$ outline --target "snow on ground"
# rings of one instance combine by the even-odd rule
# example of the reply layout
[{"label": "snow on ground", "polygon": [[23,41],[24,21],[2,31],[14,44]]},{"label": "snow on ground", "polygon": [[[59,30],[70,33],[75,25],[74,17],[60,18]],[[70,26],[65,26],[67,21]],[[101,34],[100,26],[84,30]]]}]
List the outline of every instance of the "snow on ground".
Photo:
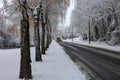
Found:
[{"label": "snow on ground", "polygon": [[[48,50],[46,55],[43,55],[43,60],[42,64],[41,62],[36,62],[34,61],[35,55],[34,50],[35,52],[34,48],[31,48],[32,64],[32,68],[33,80],[86,80],[84,75],[82,74],[74,63],[70,59],[63,50],[61,46],[54,41],[53,41]],[[19,80],[18,75],[19,77],[19,67],[20,61],[19,63],[20,59],[20,49],[10,49],[12,50],[8,49],[10,50],[0,50],[0,80]]]},{"label": "snow on ground", "polygon": [[[104,42],[96,41],[98,42],[92,42],[92,40],[90,45],[89,42],[90,41],[82,41],[84,40],[80,37],[76,38],[75,39],[74,37],[73,42],[78,43],[84,45],[92,46],[95,47],[107,49],[115,51],[120,51],[120,45],[118,46],[111,46],[107,44]],[[72,39],[66,39],[68,40],[64,40],[62,41],[67,41],[72,42]]]},{"label": "snow on ground", "polygon": [[0,80],[18,80],[18,76],[19,74],[18,75],[19,71],[19,64],[20,54],[19,56],[20,50],[18,49],[12,49],[10,50],[0,50]]}]

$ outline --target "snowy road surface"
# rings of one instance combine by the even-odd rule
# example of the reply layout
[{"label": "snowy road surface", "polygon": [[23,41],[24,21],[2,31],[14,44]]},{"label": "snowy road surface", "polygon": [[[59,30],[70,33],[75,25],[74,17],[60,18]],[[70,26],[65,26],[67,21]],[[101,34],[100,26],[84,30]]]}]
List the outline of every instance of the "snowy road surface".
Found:
[{"label": "snowy road surface", "polygon": [[93,42],[92,40],[90,45],[89,42],[89,41],[84,40],[80,37],[76,38],[75,37],[73,41],[70,39],[64,40],[62,41],[72,42],[84,45],[91,46],[99,48],[108,49],[108,50],[119,51],[120,53],[120,45],[112,46],[111,46],[104,42],[99,41]]},{"label": "snowy road surface", "polygon": [[110,50],[98,48],[87,46],[79,44],[77,44],[69,42],[61,42],[61,44],[60,42],[61,46],[63,46],[65,50],[69,55],[73,57],[74,56],[73,60],[76,59],[80,62],[82,61],[83,62],[88,66],[94,71],[101,77],[104,79],[102,80],[120,80],[120,68],[119,70],[120,66],[120,52]]},{"label": "snowy road surface", "polygon": [[[31,48],[32,65],[32,68],[33,80],[86,80],[84,75],[82,74],[74,63],[70,59],[63,50],[62,47],[61,47],[54,41],[53,41],[48,50],[46,55],[43,56],[43,60],[42,64],[41,62],[37,62],[33,61],[36,59],[34,59],[35,57],[34,48]],[[18,75],[19,75],[20,53],[20,49],[10,49],[12,50],[8,49],[10,50],[0,50],[0,80],[19,80]]]}]

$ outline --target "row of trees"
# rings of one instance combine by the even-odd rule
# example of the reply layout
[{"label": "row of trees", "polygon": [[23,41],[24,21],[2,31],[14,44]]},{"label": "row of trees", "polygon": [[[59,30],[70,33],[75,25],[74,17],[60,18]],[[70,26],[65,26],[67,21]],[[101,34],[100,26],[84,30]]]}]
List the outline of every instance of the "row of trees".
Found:
[{"label": "row of trees", "polygon": [[[48,48],[52,40],[52,36],[54,32],[51,31],[55,31],[57,29],[56,26],[57,26],[59,21],[58,18],[62,16],[63,17],[64,17],[65,11],[67,7],[69,0],[11,0],[11,2],[10,4],[6,4],[9,2],[7,0],[3,0],[4,4],[2,12],[5,12],[3,13],[4,15],[6,20],[5,21],[6,26],[3,26],[6,32],[10,33],[12,38],[13,38],[13,41],[17,39],[18,44],[20,41],[21,51],[20,67],[20,71],[19,78],[24,79],[31,79],[32,77],[31,63],[30,50],[30,45],[32,41],[33,40],[35,47],[35,61],[42,61],[42,54],[46,54],[46,52],[45,52]],[[34,36],[33,34],[34,31]],[[2,19],[4,19],[3,17]]]},{"label": "row of trees", "polygon": [[96,41],[101,40],[99,41],[104,41],[111,45],[116,45],[120,43],[120,23],[119,25],[120,21],[120,1],[118,0],[83,0],[85,1],[81,0],[76,0],[76,8],[73,12],[72,14],[71,25],[72,26],[74,27],[74,33],[76,34],[80,34],[83,38],[84,39],[89,39],[89,37],[91,41]]},{"label": "row of trees", "polygon": [[[51,15],[53,16],[55,15],[51,14],[51,10],[54,11],[51,9],[53,9],[52,5],[57,5],[62,2],[61,1],[61,0],[60,1],[56,0],[51,1],[45,0],[37,1],[38,4],[34,7],[29,6],[28,2],[26,1],[28,0],[21,0],[23,1],[19,1],[20,8],[22,16],[21,25],[21,59],[20,76],[18,77],[27,79],[32,78],[31,69],[31,62],[30,53],[30,49],[29,45],[30,47],[29,34],[29,16],[28,11],[32,12],[32,15],[34,19],[34,35],[35,49],[36,53],[35,60],[38,61],[42,61],[42,55],[40,54],[46,54],[45,51],[49,46],[49,45],[51,42],[51,31],[52,29],[50,19],[51,21]],[[56,14],[57,16],[62,13],[55,13],[58,11],[56,11],[52,13]],[[40,24],[42,29],[41,32],[41,38],[40,35]],[[41,45],[40,47],[40,43],[41,41]]]}]

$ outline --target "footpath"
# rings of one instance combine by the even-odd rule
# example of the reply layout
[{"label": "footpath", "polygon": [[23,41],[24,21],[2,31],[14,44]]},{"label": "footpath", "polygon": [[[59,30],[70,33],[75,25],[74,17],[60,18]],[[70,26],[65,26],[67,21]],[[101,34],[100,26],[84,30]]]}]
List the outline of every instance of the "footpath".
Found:
[{"label": "footpath", "polygon": [[[35,49],[33,46],[31,49],[32,68],[32,72],[33,78],[32,80],[86,80],[84,75],[79,70],[77,67],[69,57],[64,51],[62,47],[57,43],[54,41],[53,41],[50,46],[46,53],[47,54],[42,56],[43,58],[43,62],[35,62]],[[20,49],[8,49],[4,50],[0,50],[0,80],[21,80],[17,77],[19,76],[20,62]]]}]

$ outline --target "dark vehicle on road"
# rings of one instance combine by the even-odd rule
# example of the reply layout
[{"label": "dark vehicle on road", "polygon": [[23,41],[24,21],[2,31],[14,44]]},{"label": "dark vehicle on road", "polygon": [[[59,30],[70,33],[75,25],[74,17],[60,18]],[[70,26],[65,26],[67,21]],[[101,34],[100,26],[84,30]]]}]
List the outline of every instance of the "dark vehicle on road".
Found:
[{"label": "dark vehicle on road", "polygon": [[62,42],[62,39],[59,37],[57,37],[57,42]]}]

